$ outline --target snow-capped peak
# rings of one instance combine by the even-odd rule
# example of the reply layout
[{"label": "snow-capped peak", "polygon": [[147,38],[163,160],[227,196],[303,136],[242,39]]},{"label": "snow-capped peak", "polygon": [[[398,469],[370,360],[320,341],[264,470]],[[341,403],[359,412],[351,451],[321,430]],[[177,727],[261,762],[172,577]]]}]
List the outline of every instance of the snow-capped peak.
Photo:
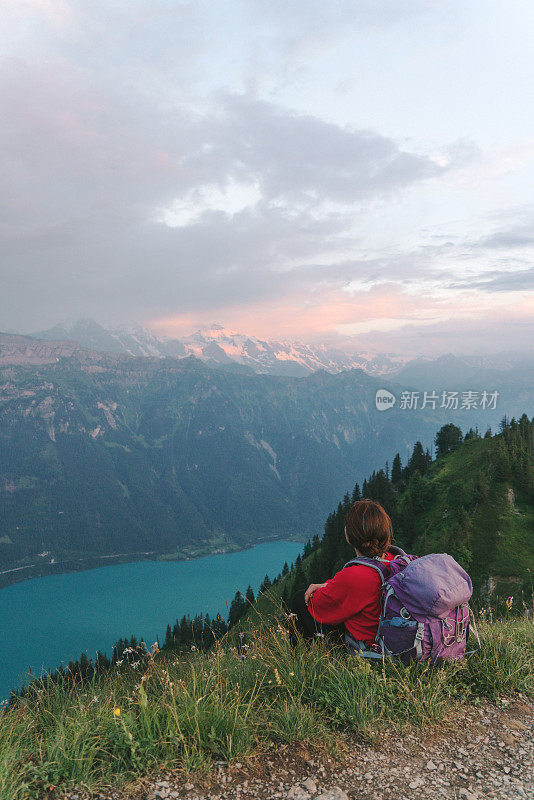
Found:
[{"label": "snow-capped peak", "polygon": [[35,334],[36,338],[57,339],[71,338],[92,349],[104,351],[121,352],[137,357],[180,357],[192,355],[213,365],[228,366],[229,360],[260,373],[302,376],[323,368],[331,373],[357,368],[376,375],[387,374],[398,368],[410,359],[401,356],[367,353],[353,353],[323,344],[311,345],[296,341],[262,339],[255,336],[237,332],[217,322],[202,327],[189,336],[174,339],[168,338],[161,339],[141,324],[134,322],[117,327],[105,327],[90,319],[67,321],[40,334]]}]

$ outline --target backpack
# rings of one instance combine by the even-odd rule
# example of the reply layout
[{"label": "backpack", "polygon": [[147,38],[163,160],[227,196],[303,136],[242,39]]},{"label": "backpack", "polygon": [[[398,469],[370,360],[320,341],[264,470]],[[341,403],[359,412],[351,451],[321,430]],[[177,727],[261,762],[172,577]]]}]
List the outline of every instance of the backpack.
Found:
[{"label": "backpack", "polygon": [[406,664],[413,661],[428,661],[433,664],[445,660],[460,660],[465,655],[470,619],[472,613],[468,604],[472,594],[472,581],[464,569],[448,554],[432,554],[421,557],[406,554],[400,548],[391,547],[390,552],[395,553],[395,559],[387,562],[368,557],[358,557],[345,564],[344,568],[354,565],[367,565],[379,573],[382,583],[381,611],[375,645],[364,648],[346,631],[346,643],[349,651],[370,658],[394,657]]}]

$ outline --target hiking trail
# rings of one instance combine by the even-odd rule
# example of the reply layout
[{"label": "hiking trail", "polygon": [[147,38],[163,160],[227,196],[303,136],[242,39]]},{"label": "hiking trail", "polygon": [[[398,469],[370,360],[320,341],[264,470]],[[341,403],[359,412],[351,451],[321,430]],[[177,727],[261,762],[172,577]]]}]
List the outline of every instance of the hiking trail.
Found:
[{"label": "hiking trail", "polygon": [[366,742],[349,734],[335,756],[309,746],[274,744],[246,764],[217,762],[210,778],[181,777],[165,774],[158,780],[141,780],[127,790],[89,795],[79,792],[63,794],[64,800],[84,800],[90,797],[100,800],[272,800],[404,800],[531,800],[534,796],[534,702],[519,694],[512,699],[503,698],[498,704],[487,703],[459,708],[446,724],[421,731],[412,728],[401,733],[388,731],[373,743]]}]

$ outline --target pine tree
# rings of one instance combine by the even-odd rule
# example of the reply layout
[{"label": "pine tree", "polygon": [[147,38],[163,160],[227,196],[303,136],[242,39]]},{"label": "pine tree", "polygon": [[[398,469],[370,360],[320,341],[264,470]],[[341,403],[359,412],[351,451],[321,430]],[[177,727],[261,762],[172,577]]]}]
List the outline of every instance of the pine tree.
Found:
[{"label": "pine tree", "polygon": [[324,581],[328,576],[325,572],[324,565],[324,561],[322,554],[314,553],[308,565],[308,575],[310,583],[319,583]]},{"label": "pine tree", "polygon": [[373,472],[367,484],[367,497],[374,500],[382,505],[388,513],[391,513],[395,504],[395,497],[392,484],[386,476],[385,471],[382,469],[377,472]]},{"label": "pine tree", "polygon": [[191,627],[189,618],[184,615],[180,622],[180,639],[183,644],[186,644],[190,642],[192,637]]},{"label": "pine tree", "polygon": [[421,442],[417,441],[414,446],[412,454],[408,462],[407,473],[409,476],[413,475],[417,470],[422,475],[424,475],[428,467],[428,458],[423,449]]},{"label": "pine tree", "polygon": [[247,604],[241,592],[237,591],[230,607],[228,621],[228,626],[231,627],[235,625],[241,618],[247,610]]},{"label": "pine tree", "polygon": [[82,680],[86,680],[92,672],[92,664],[85,653],[82,653],[76,668],[76,661],[75,664],[74,671],[78,672]]},{"label": "pine tree", "polygon": [[395,485],[399,484],[402,479],[402,464],[400,455],[397,451],[392,464],[391,477],[391,482]]},{"label": "pine tree", "polygon": [[227,624],[220,614],[217,615],[212,622],[212,627],[214,634],[217,639],[221,638],[227,631]]},{"label": "pine tree", "polygon": [[506,481],[510,479],[512,475],[512,467],[508,451],[503,441],[500,441],[497,449],[495,463],[495,475],[498,481]]},{"label": "pine tree", "polygon": [[523,439],[528,443],[530,442],[531,426],[527,415],[523,414],[519,421],[519,427],[520,433]]},{"label": "pine tree", "polygon": [[302,591],[306,589],[308,584],[302,565],[302,563],[299,556],[297,560],[295,568],[292,591],[293,589],[293,594]]},{"label": "pine tree", "polygon": [[436,457],[439,458],[446,454],[455,450],[462,444],[463,438],[461,429],[452,423],[449,423],[441,427],[435,437],[436,453]]},{"label": "pine tree", "polygon": [[111,662],[109,658],[105,654],[100,651],[97,651],[95,661],[95,667],[96,671],[100,674],[105,672],[109,670],[111,666]]},{"label": "pine tree", "polygon": [[358,483],[356,483],[353,490],[351,498],[351,503],[353,504],[361,500],[361,495],[360,488]]},{"label": "pine tree", "polygon": [[479,439],[480,437],[477,426],[473,430],[472,426],[466,433],[464,437],[464,441],[468,441],[474,439]]},{"label": "pine tree", "polygon": [[165,641],[165,645],[170,645],[172,641],[173,637],[172,634],[172,630],[170,624],[168,624],[166,630]]}]

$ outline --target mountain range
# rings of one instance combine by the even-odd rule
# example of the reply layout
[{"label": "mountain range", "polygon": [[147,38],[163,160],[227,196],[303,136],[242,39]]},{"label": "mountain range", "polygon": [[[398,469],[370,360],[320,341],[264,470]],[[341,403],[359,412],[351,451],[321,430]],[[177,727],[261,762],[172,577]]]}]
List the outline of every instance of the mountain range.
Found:
[{"label": "mountain range", "polygon": [[132,356],[161,358],[194,355],[209,366],[230,371],[300,377],[321,369],[334,373],[350,369],[361,369],[368,374],[387,377],[401,384],[421,390],[461,388],[465,390],[493,387],[505,395],[510,387],[520,392],[522,401],[528,402],[534,388],[534,353],[522,351],[497,353],[489,355],[460,355],[447,354],[436,357],[412,357],[405,354],[354,351],[354,346],[311,345],[296,341],[267,340],[232,331],[216,323],[181,338],[159,338],[146,328],[136,323],[121,327],[107,328],[90,319],[81,319],[32,334],[32,338],[42,341],[70,342],[72,347],[76,343],[86,349]]},{"label": "mountain range", "polygon": [[365,474],[371,464],[384,462],[394,447],[404,455],[417,437],[428,447],[438,427],[452,416],[447,410],[404,412],[398,405],[384,413],[377,411],[374,399],[378,388],[398,388],[356,369],[334,374],[322,370],[304,378],[238,374],[212,369],[193,356],[182,359],[132,358],[81,349],[52,363],[26,366],[8,365],[0,367],[0,565],[37,569],[44,562],[146,553],[189,555],[248,545],[263,538],[297,536],[303,538],[316,533],[342,488]]},{"label": "mountain range", "polygon": [[441,400],[443,393],[458,392],[459,406],[463,394],[471,392],[480,400],[483,392],[497,393],[498,404],[482,414],[472,413],[472,423],[481,426],[493,425],[503,417],[517,415],[532,408],[534,399],[534,354],[527,352],[502,352],[491,355],[463,356],[448,354],[433,358],[425,357],[410,358],[404,355],[354,352],[329,346],[267,340],[233,332],[216,324],[181,339],[160,339],[141,325],[134,324],[121,328],[106,328],[89,318],[59,325],[31,336],[0,333],[0,366],[54,363],[63,358],[72,358],[83,364],[97,363],[104,357],[116,359],[116,363],[132,357],[163,360],[194,356],[208,367],[238,374],[262,374],[295,377],[309,376],[319,369],[333,374],[347,370],[360,369],[367,374],[392,381],[419,394],[418,403],[423,403],[425,391],[430,396],[434,391]]},{"label": "mountain range", "polygon": [[409,359],[399,355],[355,353],[324,345],[310,345],[298,342],[267,340],[235,332],[215,323],[188,336],[178,339],[161,339],[142,326],[134,323],[121,328],[107,328],[90,319],[81,319],[32,334],[33,338],[50,341],[72,340],[88,349],[136,356],[167,357],[179,357],[193,355],[210,365],[249,372],[295,376],[304,376],[321,368],[331,372],[338,372],[346,369],[361,368],[368,373],[377,375],[386,374],[402,366]]},{"label": "mountain range", "polygon": [[[194,355],[147,353],[148,347],[160,348],[160,341],[145,332],[113,333],[92,322],[79,322],[68,331],[41,332],[40,338],[0,333],[0,555],[0,583],[55,569],[92,565],[103,560],[153,556],[185,557],[248,545],[266,538],[297,537],[303,539],[318,532],[340,493],[399,450],[404,459],[417,439],[430,449],[437,430],[451,420],[463,428],[496,426],[503,415],[531,414],[534,395],[533,370],[516,356],[499,366],[446,356],[433,361],[414,360],[379,376],[360,369],[321,368],[302,376],[261,373],[225,354],[220,364],[206,352],[209,336],[201,333],[167,347],[198,347]],[[499,403],[493,408],[415,407],[403,407],[403,392],[410,396],[418,385],[423,389],[499,389]],[[376,409],[376,393],[385,390],[397,400],[385,413]],[[219,340],[227,348],[230,333],[216,329]],[[265,358],[275,372],[274,344]],[[143,353],[134,353],[133,340],[143,341]]]}]

